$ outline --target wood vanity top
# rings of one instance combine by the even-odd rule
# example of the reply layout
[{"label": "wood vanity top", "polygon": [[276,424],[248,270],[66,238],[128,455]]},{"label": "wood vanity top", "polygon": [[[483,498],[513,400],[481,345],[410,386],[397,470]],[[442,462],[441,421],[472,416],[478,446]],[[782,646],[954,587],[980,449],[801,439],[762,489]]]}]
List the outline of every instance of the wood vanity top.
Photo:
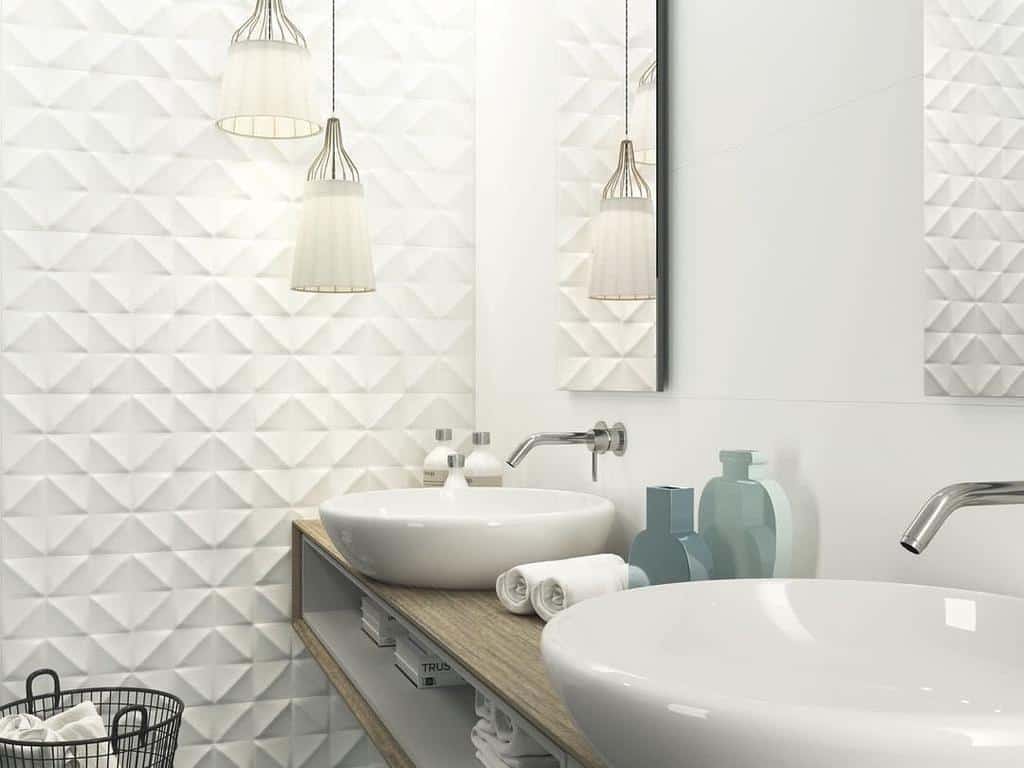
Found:
[{"label": "wood vanity top", "polygon": [[456,591],[401,587],[374,581],[355,571],[334,547],[320,520],[302,520],[294,523],[297,532],[303,534],[328,554],[357,581],[447,653],[480,681],[501,696],[506,702],[586,768],[604,768],[604,764],[585,740],[551,685],[541,658],[540,641],[543,624],[538,618],[512,615],[503,609],[493,591]]}]

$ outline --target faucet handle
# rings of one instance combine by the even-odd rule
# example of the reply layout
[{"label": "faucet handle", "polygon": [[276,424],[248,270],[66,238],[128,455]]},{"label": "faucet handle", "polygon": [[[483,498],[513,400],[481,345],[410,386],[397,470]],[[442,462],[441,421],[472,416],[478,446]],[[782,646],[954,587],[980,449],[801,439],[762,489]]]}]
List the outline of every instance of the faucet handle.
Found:
[{"label": "faucet handle", "polygon": [[603,421],[598,421],[591,432],[592,438],[589,445],[592,455],[592,481],[596,482],[598,477],[597,458],[599,454],[610,452],[617,456],[622,456],[626,452],[627,444],[627,435],[625,426],[620,422],[616,422],[611,428]]}]

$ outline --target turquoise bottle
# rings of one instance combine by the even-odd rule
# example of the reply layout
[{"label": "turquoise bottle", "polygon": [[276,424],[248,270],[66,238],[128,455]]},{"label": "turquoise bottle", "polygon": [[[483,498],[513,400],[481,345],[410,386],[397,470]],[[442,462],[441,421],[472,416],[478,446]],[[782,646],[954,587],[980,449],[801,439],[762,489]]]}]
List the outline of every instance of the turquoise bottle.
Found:
[{"label": "turquoise bottle", "polygon": [[789,503],[780,486],[765,476],[766,460],[760,452],[747,450],[726,450],[719,453],[723,469],[721,476],[710,480],[701,494],[699,506],[699,527],[701,535],[709,548],[714,566],[713,578],[763,578],[790,576],[792,527]]},{"label": "turquoise bottle", "polygon": [[710,552],[694,529],[694,489],[669,486],[653,486],[646,489],[646,528],[635,537],[629,553],[630,578],[629,583],[630,588],[708,579],[710,570]]}]

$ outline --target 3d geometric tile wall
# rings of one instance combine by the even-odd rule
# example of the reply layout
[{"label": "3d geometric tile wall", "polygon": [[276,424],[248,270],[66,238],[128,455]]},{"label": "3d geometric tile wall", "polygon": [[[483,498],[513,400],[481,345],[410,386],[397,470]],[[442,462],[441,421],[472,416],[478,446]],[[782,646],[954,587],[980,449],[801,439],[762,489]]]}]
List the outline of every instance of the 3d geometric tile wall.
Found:
[{"label": "3d geometric tile wall", "polygon": [[1024,111],[1024,2],[995,0],[966,3],[931,0],[925,6],[925,264],[927,299],[925,342],[925,390],[931,395],[1024,397]]},{"label": "3d geometric tile wall", "polygon": [[[559,109],[558,120],[559,145],[557,170],[559,295],[557,360],[558,387],[569,390],[655,391],[657,384],[657,348],[656,301],[598,301],[589,298],[587,290],[592,246],[592,222],[599,210],[602,191],[617,166],[619,144],[624,135],[624,2],[604,0],[558,0],[558,64]],[[630,4],[630,90],[635,95],[640,76],[655,57],[656,0],[633,0]],[[657,187],[653,166],[640,166],[653,191]]]},{"label": "3d geometric tile wall", "polygon": [[[379,291],[350,297],[290,293],[286,284],[304,171],[322,141],[263,142],[230,138],[212,126],[229,35],[253,9],[249,0],[3,0],[2,26],[3,121],[0,274],[2,353],[0,357],[0,670],[5,700],[20,694],[25,675],[41,665],[57,668],[68,684],[135,682],[177,691],[188,703],[177,766],[365,766],[379,760],[314,663],[302,653],[289,625],[288,524],[338,491],[412,485],[435,425],[469,429],[473,423],[474,145],[474,0],[338,0],[338,102],[347,142],[367,184]],[[329,2],[293,0],[287,6],[308,39],[323,76],[329,72]]]}]

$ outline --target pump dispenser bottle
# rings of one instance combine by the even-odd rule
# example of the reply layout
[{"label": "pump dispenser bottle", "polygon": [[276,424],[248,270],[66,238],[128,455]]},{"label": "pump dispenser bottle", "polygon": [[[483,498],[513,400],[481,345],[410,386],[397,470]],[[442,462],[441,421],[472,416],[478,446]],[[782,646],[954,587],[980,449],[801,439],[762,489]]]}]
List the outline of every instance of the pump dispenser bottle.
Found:
[{"label": "pump dispenser bottle", "polygon": [[448,457],[457,453],[451,444],[453,435],[451,428],[440,428],[435,430],[435,437],[437,444],[427,455],[424,462],[423,481],[424,487],[442,487],[449,474]]},{"label": "pump dispenser bottle", "polygon": [[471,487],[500,487],[503,483],[504,464],[489,450],[491,437],[489,432],[474,432],[472,438],[473,450],[467,458],[465,471],[467,480]]},{"label": "pump dispenser bottle", "polygon": [[447,457],[448,475],[444,483],[444,489],[467,488],[468,484],[465,476],[466,456],[456,453]]}]

